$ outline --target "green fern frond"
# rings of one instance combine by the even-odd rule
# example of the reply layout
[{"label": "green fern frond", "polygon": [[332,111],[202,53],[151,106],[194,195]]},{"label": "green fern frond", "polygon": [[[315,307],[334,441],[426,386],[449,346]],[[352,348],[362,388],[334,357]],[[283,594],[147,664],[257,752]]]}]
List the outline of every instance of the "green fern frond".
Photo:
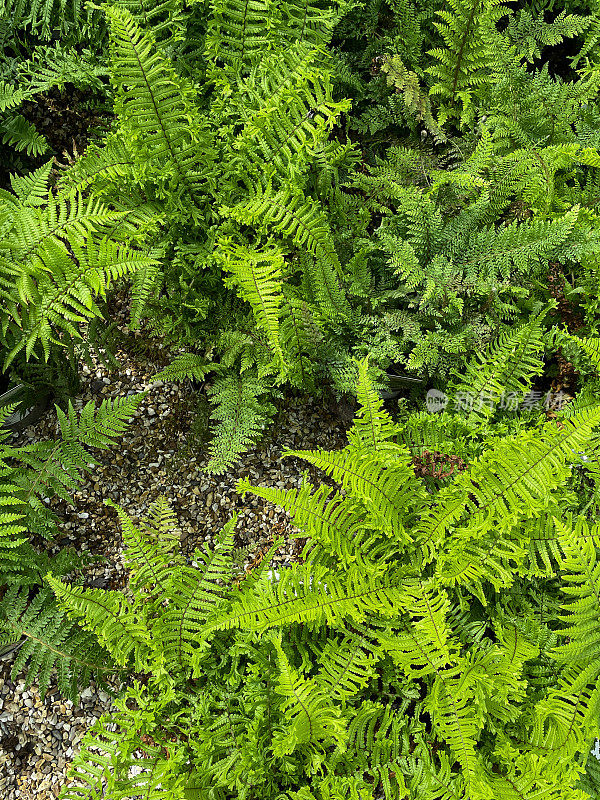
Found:
[{"label": "green fern frond", "polygon": [[406,674],[408,678],[417,678],[435,674],[455,663],[458,643],[452,642],[451,631],[446,617],[450,606],[447,594],[442,590],[436,588],[431,581],[426,581],[405,585],[400,608],[410,617],[399,630],[392,635],[383,633],[378,636],[378,643],[382,648]]},{"label": "green fern frond", "polygon": [[480,727],[480,714],[472,702],[468,676],[464,674],[455,679],[453,670],[441,671],[433,683],[424,706],[431,716],[435,732],[448,744],[453,755],[460,764],[467,793],[477,797],[490,797],[490,787],[476,751],[476,744]]},{"label": "green fern frond", "polygon": [[381,655],[372,651],[371,642],[359,634],[349,633],[340,638],[334,638],[329,640],[321,652],[320,657],[320,669],[316,679],[319,685],[325,689],[329,697],[335,701],[343,701],[348,700],[363,689],[377,674],[376,667]]},{"label": "green fern frond", "polygon": [[[126,699],[116,700],[119,711],[111,715],[105,715],[90,727],[85,743],[74,759],[70,783],[62,789],[61,800],[99,800],[108,793],[115,800],[125,800],[129,797],[142,795],[147,800],[164,800],[166,786],[172,798],[183,799],[188,776],[185,762],[185,752],[179,749],[164,751],[163,742],[153,743],[144,740],[141,730],[152,725],[153,716],[163,715],[165,708],[173,698],[172,692],[154,693],[153,700],[133,712],[126,706]],[[140,688],[136,681],[131,691],[135,696],[135,690]]]},{"label": "green fern frond", "polygon": [[28,156],[38,156],[42,155],[48,151],[49,146],[45,137],[36,130],[35,126],[19,114],[13,114],[0,120],[0,134],[2,143],[11,146],[18,152],[25,151]]},{"label": "green fern frond", "polygon": [[183,567],[184,562],[175,548],[172,537],[173,519],[169,513],[163,518],[156,519],[157,507],[153,506],[150,513],[155,516],[155,523],[151,529],[137,528],[132,522],[124,510],[111,501],[105,501],[118,512],[125,548],[125,563],[131,571],[130,584],[132,591],[138,595],[142,595],[149,614],[159,614],[165,597],[171,594],[168,590],[172,577],[173,571]]},{"label": "green fern frond", "polygon": [[299,294],[290,285],[283,285],[283,310],[280,326],[281,345],[285,355],[288,366],[287,379],[294,387],[311,389],[315,384],[315,362],[317,358],[317,350],[323,339],[323,332],[325,325],[323,317],[316,305],[310,302]]},{"label": "green fern frond", "polygon": [[170,604],[162,619],[158,633],[168,662],[175,662],[184,668],[189,667],[197,650],[203,639],[202,633],[207,619],[219,608],[228,592],[226,588],[231,571],[231,560],[237,517],[228,520],[215,542],[213,550],[195,551],[194,556],[198,567],[192,568],[180,567],[172,577],[169,587]]},{"label": "green fern frond", "polygon": [[600,672],[600,628],[597,622],[597,609],[600,592],[600,565],[597,561],[597,538],[600,533],[600,526],[596,525],[591,528],[585,518],[579,516],[573,528],[558,519],[554,519],[564,556],[561,561],[565,583],[562,588],[562,593],[570,600],[562,606],[561,621],[565,627],[560,632],[568,641],[552,650],[552,656],[563,664],[580,664],[586,683],[593,683]]},{"label": "green fern frond", "polygon": [[[513,515],[518,511],[524,518],[533,517],[547,506],[552,491],[565,482],[570,472],[569,465],[574,453],[584,448],[600,421],[600,408],[583,409],[558,428],[552,421],[539,430],[525,431],[493,447],[453,484],[438,495],[441,506],[423,514],[419,528],[426,540],[435,539],[453,527],[468,513],[470,530],[491,531],[499,523],[510,528]],[[480,561],[469,559],[467,563],[475,568]]]},{"label": "green fern frond", "polygon": [[171,191],[177,194],[177,185],[193,198],[197,195],[204,178],[202,161],[209,164],[212,147],[206,132],[202,131],[191,85],[176,73],[170,64],[158,51],[151,33],[141,30],[129,11],[119,6],[109,6],[106,10],[111,30],[111,79],[118,92],[117,109],[121,126],[126,136],[129,135],[156,171],[162,172],[161,179],[171,178]]},{"label": "green fern frond", "polygon": [[29,359],[37,343],[41,344],[45,359],[49,358],[50,344],[65,346],[52,330],[60,331],[75,339],[82,338],[77,326],[101,315],[93,297],[98,296],[105,297],[108,286],[117,279],[132,274],[154,262],[143,253],[133,250],[104,238],[97,244],[90,235],[86,241],[77,241],[72,238],[70,252],[65,246],[50,239],[45,240],[32,260],[32,268],[20,276],[18,287],[22,302],[29,305],[21,305],[20,314],[23,331],[22,337],[7,355],[4,364],[5,370],[22,350]]},{"label": "green fern frond", "polygon": [[210,417],[217,423],[213,439],[210,445],[210,458],[205,470],[215,474],[222,473],[237,460],[247,447],[259,437],[266,426],[268,418],[275,412],[274,406],[262,398],[266,393],[266,386],[253,375],[243,374],[241,376],[227,375],[218,379],[208,391],[211,401],[215,406]]},{"label": "green fern frond", "polygon": [[187,378],[202,381],[210,371],[216,370],[218,366],[210,362],[201,356],[191,353],[185,353],[178,356],[164,369],[154,376],[154,380],[173,381],[185,380]]},{"label": "green fern frond", "polygon": [[306,172],[319,147],[325,144],[332,129],[342,113],[350,110],[348,101],[333,102],[333,87],[321,51],[297,44],[262,58],[252,70],[250,75],[241,85],[235,101],[239,106],[244,127],[234,143],[237,170],[251,191],[256,181],[266,188],[270,179],[275,182],[297,181],[300,175]]},{"label": "green fern frond", "polygon": [[325,691],[319,685],[317,680],[304,677],[291,667],[281,645],[281,635],[271,634],[271,640],[275,647],[280,674],[275,691],[283,697],[282,713],[286,721],[286,729],[283,735],[275,735],[273,742],[273,751],[276,756],[290,755],[299,746],[316,746],[324,748],[335,741],[338,748],[342,750],[347,728],[342,720],[339,707],[330,701]]},{"label": "green fern frond", "polygon": [[11,188],[17,197],[19,202],[26,206],[38,206],[43,204],[48,201],[48,182],[53,163],[52,160],[48,162],[29,174],[23,176],[11,175]]},{"label": "green fern frond", "polygon": [[98,407],[92,401],[88,401],[80,411],[78,418],[70,401],[66,412],[57,409],[59,426],[65,441],[77,441],[87,447],[105,449],[113,444],[127,430],[127,423],[146,396],[146,392],[129,397],[105,398]]},{"label": "green fern frond", "polygon": [[500,400],[509,407],[516,407],[521,401],[525,392],[530,388],[531,380],[534,376],[539,375],[543,367],[543,361],[538,356],[544,351],[542,321],[546,314],[545,310],[525,324],[515,329],[505,329],[495,341],[487,349],[485,355],[477,356],[466,365],[464,375],[450,387],[448,393],[455,403],[461,402],[461,398],[469,397],[474,401],[470,412],[473,417],[491,415]]},{"label": "green fern frond", "polygon": [[495,25],[504,13],[499,0],[451,0],[448,9],[436,10],[439,20],[434,24],[443,40],[445,46],[432,49],[429,54],[436,60],[427,70],[436,81],[430,90],[430,95],[441,97],[443,103],[438,122],[443,126],[447,118],[458,117],[462,124],[468,124],[473,118],[475,112],[472,100],[473,88],[489,81],[494,48],[498,46]]},{"label": "green fern frond", "polygon": [[332,239],[328,224],[318,204],[296,192],[285,190],[276,193],[269,187],[265,192],[257,186],[254,198],[249,202],[240,204],[230,209],[221,209],[223,213],[243,223],[257,224],[268,233],[277,231],[290,240],[299,247],[306,248],[316,259],[317,271],[320,281],[317,288],[319,302],[324,313],[328,316],[349,316],[350,310],[339,281],[343,273]]},{"label": "green fern frond", "polygon": [[[357,499],[361,501],[376,521],[380,530],[398,542],[409,542],[411,537],[404,524],[403,520],[419,494],[418,483],[411,466],[408,451],[397,445],[388,444],[383,456],[375,451],[356,452],[352,447],[338,452],[314,451],[285,451],[284,455],[297,457],[307,461],[323,471],[339,483]],[[394,459],[390,458],[393,451]]]},{"label": "green fern frond", "polygon": [[600,372],[600,338],[581,338],[573,336],[569,336],[570,339],[575,342],[581,347],[592,362],[592,363]]},{"label": "green fern frond", "polygon": [[306,622],[316,626],[326,624],[335,625],[346,617],[360,623],[374,614],[392,617],[396,616],[402,594],[401,579],[381,576],[373,566],[371,575],[365,576],[364,571],[351,565],[343,577],[339,577],[326,568],[309,565],[294,565],[284,571],[274,584],[262,582],[255,587],[254,596],[233,603],[231,609],[217,614],[207,622],[204,632],[206,636],[218,630],[229,630],[234,628],[261,631],[298,622]]},{"label": "green fern frond", "polygon": [[114,672],[117,668],[111,665],[107,651],[100,647],[95,636],[84,631],[67,619],[48,590],[42,589],[30,601],[28,589],[14,585],[8,589],[0,604],[0,646],[11,641],[23,641],[12,667],[13,676],[25,670],[26,681],[28,685],[35,680],[43,697],[48,688],[53,670],[57,670],[58,687],[65,695],[75,701],[78,693],[78,687],[87,685],[92,674],[102,679],[102,672]]},{"label": "green fern frond", "polygon": [[[401,428],[393,422],[389,414],[384,408],[383,401],[372,385],[367,376],[369,365],[367,360],[358,362],[357,398],[361,407],[355,416],[353,426],[348,433],[348,440],[351,447],[357,450],[363,448],[375,451],[384,449],[384,443],[400,434]],[[398,453],[394,453],[395,458]]]},{"label": "green fern frond", "polygon": [[[312,541],[320,546],[326,553],[335,555],[346,567],[356,563],[380,563],[386,556],[386,545],[382,542],[377,546],[372,540],[372,533],[369,527],[365,525],[364,510],[362,506],[331,491],[330,487],[322,486],[315,491],[311,483],[305,482],[301,488],[285,490],[268,487],[253,487],[247,478],[239,481],[236,488],[243,496],[249,491],[286,510],[291,516],[296,527],[310,535]],[[371,545],[367,547],[367,541],[371,541]]]},{"label": "green fern frond", "polygon": [[278,19],[278,9],[263,0],[213,0],[206,39],[206,56],[215,65],[222,63],[235,74],[240,74],[247,70],[253,59],[269,49],[268,29],[273,28]]},{"label": "green fern frond", "polygon": [[71,619],[75,620],[85,629],[94,634],[119,665],[126,666],[132,657],[135,668],[139,671],[144,670],[150,652],[149,621],[139,607],[132,608],[121,592],[96,589],[88,589],[66,584],[49,573],[46,579],[63,608]]},{"label": "green fern frond", "polygon": [[232,278],[227,282],[238,287],[239,295],[251,305],[257,327],[264,331],[281,373],[285,373],[285,360],[279,337],[279,320],[283,298],[282,291],[282,273],[284,266],[284,255],[279,248],[268,246],[258,249],[236,244],[229,240],[221,239],[216,256],[226,271],[232,273]]}]

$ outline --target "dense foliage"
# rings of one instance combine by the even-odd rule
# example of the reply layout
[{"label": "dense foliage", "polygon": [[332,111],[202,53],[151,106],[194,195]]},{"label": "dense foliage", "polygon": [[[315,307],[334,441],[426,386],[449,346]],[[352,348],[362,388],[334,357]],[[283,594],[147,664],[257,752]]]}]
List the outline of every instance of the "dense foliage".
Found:
[{"label": "dense foliage", "polygon": [[[600,290],[600,9],[596,2],[540,0],[285,0],[107,0],[98,3],[0,0],[0,154],[0,357],[6,379],[54,388],[62,439],[22,446],[0,433],[0,645],[20,643],[16,665],[45,688],[56,666],[62,689],[73,695],[92,673],[123,677],[120,713],[92,729],[64,797],[332,800],[347,798],[578,800],[600,797],[600,767],[588,754],[600,724],[598,602]],[[92,353],[111,359],[102,305],[112,291],[130,291],[130,323],[167,342],[174,357],[158,378],[203,381],[213,414],[207,471],[229,471],[258,440],[287,392],[358,396],[361,407],[343,451],[296,453],[328,476],[322,485],[287,492],[240,486],[288,509],[307,543],[302,561],[276,575],[265,566],[241,579],[230,571],[236,521],[228,523],[214,552],[198,551],[192,567],[178,551],[171,511],[160,503],[139,530],[119,508],[132,579],[127,593],[85,590],[76,581],[82,558],[68,551],[50,559],[42,544],[56,529],[43,497],[71,493],[97,447],[106,447],[123,431],[139,400],[130,398],[75,413],[67,395],[76,391],[78,363]],[[39,110],[57,108],[86,122],[70,145]]]},{"label": "dense foliage", "polygon": [[[91,731],[64,798],[143,795],[148,798],[374,798],[515,798],[547,797],[580,800],[600,790],[593,767],[582,782],[591,742],[599,731],[596,597],[600,584],[594,541],[598,525],[589,525],[573,491],[574,452],[590,448],[600,420],[600,406],[592,405],[549,422],[533,421],[517,433],[499,434],[500,427],[455,416],[425,420],[419,412],[395,425],[369,383],[363,363],[358,390],[361,409],[343,450],[291,452],[326,472],[344,491],[306,483],[298,490],[261,489],[241,480],[239,487],[287,508],[306,537],[305,560],[275,575],[264,567],[231,584],[234,519],[226,526],[212,553],[195,553],[196,568],[182,559],[170,509],[159,503],[146,526],[137,529],[119,509],[131,575],[131,601],[121,593],[70,587],[56,577],[48,577],[63,609],[97,637],[119,666],[131,666],[138,674],[119,703],[119,714],[103,718]],[[452,482],[436,476],[428,485],[416,476],[412,456],[450,436],[455,448],[467,459]],[[513,347],[527,337],[536,347],[530,326],[502,344]],[[492,375],[502,383],[502,368]]]}]

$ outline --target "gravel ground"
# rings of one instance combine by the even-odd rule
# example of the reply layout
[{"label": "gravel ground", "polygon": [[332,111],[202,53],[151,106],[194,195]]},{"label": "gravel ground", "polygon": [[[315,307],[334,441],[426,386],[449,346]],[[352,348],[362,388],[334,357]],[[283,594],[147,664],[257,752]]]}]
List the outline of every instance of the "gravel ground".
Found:
[{"label": "gravel ground", "polygon": [[[238,478],[248,475],[252,483],[289,488],[298,485],[306,465],[294,459],[279,459],[284,447],[337,449],[345,444],[345,431],[351,415],[350,408],[330,408],[306,398],[288,397],[265,439],[226,474],[211,477],[202,471],[208,457],[199,429],[196,392],[189,383],[174,385],[151,380],[167,359],[158,344],[150,358],[118,351],[119,370],[83,367],[81,394],[75,401],[76,408],[91,399],[112,398],[147,390],[148,394],[118,446],[98,454],[101,464],[86,475],[70,506],[59,500],[54,506],[61,519],[56,548],[68,545],[106,557],[106,562],[91,565],[86,574],[86,584],[113,589],[124,586],[125,572],[121,555],[121,538],[116,513],[102,502],[109,498],[122,506],[135,521],[145,514],[150,503],[164,495],[178,514],[182,549],[190,553],[203,542],[209,542],[234,512],[238,513],[237,535],[239,545],[246,548],[244,564],[257,563],[276,535],[287,539],[273,561],[281,564],[297,557],[303,541],[286,538],[293,530],[284,511],[249,496],[243,502],[234,489]],[[110,696],[92,684],[82,692],[79,706],[63,699],[52,684],[43,702],[35,685],[26,689],[22,675],[10,680],[11,657],[0,660],[0,796],[5,800],[47,800],[57,797],[66,780],[66,773],[86,728],[111,707]],[[25,441],[55,435],[56,417],[52,411],[21,435]]]}]

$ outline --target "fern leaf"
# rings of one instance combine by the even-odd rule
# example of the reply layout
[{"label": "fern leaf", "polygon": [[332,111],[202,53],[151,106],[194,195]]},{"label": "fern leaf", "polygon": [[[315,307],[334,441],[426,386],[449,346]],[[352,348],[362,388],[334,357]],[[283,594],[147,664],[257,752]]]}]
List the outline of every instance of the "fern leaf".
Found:
[{"label": "fern leaf", "polygon": [[594,683],[600,671],[600,628],[597,622],[597,612],[600,594],[600,563],[597,563],[597,538],[600,534],[600,526],[596,525],[590,528],[585,518],[579,516],[573,529],[558,519],[554,519],[564,556],[562,560],[564,584],[561,591],[570,601],[562,606],[561,622],[565,625],[560,634],[567,638],[567,643],[559,646],[552,651],[552,656],[562,663],[572,665],[579,664],[585,677],[585,683]]},{"label": "fern leaf", "polygon": [[158,51],[152,35],[141,30],[129,11],[120,6],[109,6],[106,10],[111,25],[111,78],[118,91],[118,110],[121,126],[134,132],[135,145],[143,148],[146,157],[166,176],[172,171],[174,179],[170,184],[175,195],[179,184],[192,197],[196,196],[203,179],[201,162],[210,163],[212,149],[207,135],[201,130],[192,87],[187,81],[178,75],[169,63]]},{"label": "fern leaf", "polygon": [[13,664],[12,674],[16,675],[25,669],[27,685],[35,680],[43,697],[49,685],[52,672],[56,667],[60,691],[76,702],[78,686],[87,685],[92,674],[101,678],[103,672],[114,672],[117,668],[112,666],[107,651],[98,646],[96,637],[80,629],[61,611],[48,590],[39,590],[33,599],[29,600],[29,589],[13,585],[6,593],[0,604],[0,646],[8,641],[22,640],[23,643]]},{"label": "fern leaf", "polygon": [[288,190],[275,193],[269,188],[264,192],[258,186],[254,197],[250,202],[240,204],[230,209],[223,208],[221,212],[243,223],[258,224],[267,232],[277,231],[300,247],[304,247],[315,257],[318,269],[319,281],[317,288],[319,299],[323,312],[328,316],[349,316],[350,311],[339,281],[342,270],[332,239],[328,224],[318,205],[310,199]]},{"label": "fern leaf", "polygon": [[48,198],[48,183],[53,161],[48,162],[29,174],[23,176],[11,175],[11,187],[21,204],[29,206],[38,206],[43,204]]},{"label": "fern leaf", "polygon": [[234,539],[234,531],[237,519],[233,517],[224,527],[218,537],[212,551],[196,551],[194,555],[198,565],[195,569],[180,567],[173,576],[169,588],[170,604],[160,623],[159,634],[166,657],[169,662],[174,661],[184,668],[191,664],[196,650],[203,639],[202,634],[207,618],[213,614],[222,602],[226,591],[223,587],[229,576],[231,569],[231,556]]},{"label": "fern leaf", "polygon": [[458,678],[452,678],[452,670],[447,675],[442,673],[436,677],[425,702],[425,707],[431,715],[435,731],[440,738],[447,742],[453,754],[461,766],[468,794],[474,797],[490,797],[489,784],[481,767],[476,748],[480,725],[477,709],[473,706],[468,679],[463,674]]},{"label": "fern leaf", "polygon": [[19,152],[25,151],[28,156],[39,156],[48,151],[48,143],[45,137],[37,131],[33,124],[29,122],[19,114],[14,114],[0,121],[0,132],[2,143],[9,145]]},{"label": "fern leaf", "polygon": [[223,239],[219,243],[217,255],[224,269],[233,274],[230,283],[237,285],[240,296],[252,306],[256,325],[266,334],[269,345],[276,359],[280,371],[285,373],[285,361],[279,338],[279,319],[282,301],[282,271],[284,264],[284,254],[276,247],[267,247],[260,250],[238,245]]},{"label": "fern leaf", "polygon": [[276,626],[280,627],[295,622],[309,622],[317,626],[325,624],[334,625],[346,616],[360,623],[373,614],[392,617],[396,616],[401,595],[401,579],[390,576],[384,578],[372,568],[374,574],[365,577],[363,571],[350,566],[343,578],[335,576],[325,567],[294,565],[283,573],[275,584],[260,582],[255,588],[253,597],[245,598],[233,604],[231,610],[219,613],[207,622],[204,632],[206,636],[217,630],[228,630],[234,628],[263,631]]},{"label": "fern leaf", "polygon": [[222,473],[237,460],[243,451],[260,436],[266,425],[267,420],[275,411],[274,406],[261,398],[267,392],[264,384],[254,377],[243,374],[242,376],[227,375],[217,380],[208,392],[215,407],[210,417],[218,423],[210,447],[210,459],[206,467],[207,471],[216,474]]},{"label": "fern leaf", "polygon": [[383,460],[377,452],[356,452],[352,447],[338,452],[312,451],[285,451],[284,455],[302,458],[322,470],[337,481],[356,498],[360,498],[373,516],[381,530],[398,542],[409,542],[411,537],[403,522],[407,509],[411,507],[419,493],[418,483],[409,462],[408,452],[398,445],[392,446],[395,458],[391,459],[392,445],[389,445]]},{"label": "fern leaf", "polygon": [[318,745],[322,747],[334,742],[341,750],[346,732],[345,725],[341,717],[339,707],[331,703],[326,694],[319,686],[316,680],[304,677],[292,668],[281,646],[281,635],[271,634],[271,640],[275,647],[280,673],[275,691],[283,697],[282,712],[287,723],[285,735],[274,737],[273,748],[274,754],[278,757],[289,755],[298,747],[304,745]]},{"label": "fern leaf", "polygon": [[210,371],[216,370],[218,366],[198,355],[189,353],[185,353],[178,356],[164,369],[154,376],[154,380],[173,381],[183,380],[188,378],[198,381],[202,381]]},{"label": "fern leaf", "polygon": [[130,607],[121,592],[82,588],[77,586],[69,586],[49,573],[47,580],[62,608],[85,629],[96,635],[100,643],[104,645],[118,664],[125,666],[133,655],[136,670],[144,670],[147,663],[150,648],[148,628],[148,621]]},{"label": "fern leaf", "polygon": [[384,408],[383,401],[368,379],[368,359],[358,362],[358,373],[357,398],[361,406],[356,416],[352,427],[348,434],[348,439],[351,447],[358,450],[363,448],[375,451],[382,449],[383,444],[399,434],[401,428],[394,423],[389,414]]},{"label": "fern leaf", "polygon": [[533,376],[540,374],[544,364],[538,355],[543,351],[542,320],[546,312],[544,311],[528,323],[513,330],[509,329],[504,330],[483,356],[476,357],[467,364],[464,376],[449,389],[449,395],[454,398],[455,403],[466,397],[474,399],[471,416],[489,416],[502,397],[504,403],[515,401],[519,404],[530,385]]}]

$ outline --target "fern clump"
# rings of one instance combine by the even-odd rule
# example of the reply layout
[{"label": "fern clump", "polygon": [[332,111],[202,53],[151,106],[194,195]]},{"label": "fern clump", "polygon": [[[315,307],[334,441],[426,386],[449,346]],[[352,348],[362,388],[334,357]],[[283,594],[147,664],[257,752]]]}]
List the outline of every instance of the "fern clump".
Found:
[{"label": "fern clump", "polygon": [[[274,3],[222,1],[206,7],[118,2],[104,6],[109,42],[108,65],[116,115],[111,132],[62,175],[62,186],[91,199],[115,216],[107,235],[147,257],[132,269],[132,325],[148,315],[156,331],[194,359],[213,365],[214,442],[208,470],[224,472],[261,433],[280,387],[343,394],[353,390],[351,359],[369,355],[372,379],[384,387],[387,368],[398,366],[412,378],[446,380],[473,352],[482,352],[504,326],[519,325],[546,306],[550,293],[544,289],[550,260],[573,270],[591,287],[599,248],[595,203],[600,142],[593,135],[598,80],[594,71],[558,81],[537,63],[555,43],[587,36],[584,53],[595,52],[591,16],[569,11],[550,21],[532,7],[513,9],[495,0],[455,0],[446,7],[406,0],[390,8],[374,1],[361,10],[352,4],[332,2]],[[240,393],[239,425],[226,424],[235,381],[255,387]],[[96,258],[95,241],[83,247],[76,259]],[[182,358],[172,374],[185,377]]]},{"label": "fern clump", "polygon": [[[364,362],[359,365],[359,413],[343,450],[290,452],[323,471],[340,487],[260,488],[241,480],[238,490],[253,493],[287,509],[306,541],[304,560],[274,574],[266,570],[270,555],[241,581],[232,581],[233,518],[210,551],[197,552],[191,567],[177,549],[170,510],[159,503],[148,524],[136,528],[119,509],[131,573],[130,595],[78,588],[52,575],[47,576],[63,611],[96,636],[117,664],[147,675],[143,682],[134,680],[118,703],[119,713],[104,718],[91,729],[62,798],[82,800],[102,792],[153,797],[370,798],[538,798],[584,800],[597,792],[597,771],[587,755],[599,729],[596,686],[600,665],[594,598],[599,590],[594,540],[596,523],[588,520],[571,492],[575,454],[583,452],[597,465],[593,443],[600,420],[598,404],[563,412],[558,423],[533,416],[527,426],[502,432],[501,417],[467,418],[450,409],[441,416],[414,414],[395,424],[371,385]],[[524,364],[510,375],[493,349],[483,365],[497,390],[507,386],[525,390],[535,373],[540,317],[513,335],[523,350]],[[451,443],[453,425],[465,457],[462,469],[429,483],[417,475],[414,455],[426,445]],[[505,337],[498,344],[499,353],[510,344]]]},{"label": "fern clump", "polygon": [[50,557],[35,541],[52,539],[58,532],[58,519],[48,506],[50,497],[58,497],[68,501],[80,483],[84,472],[98,462],[92,451],[109,447],[126,431],[128,419],[133,415],[144,395],[116,400],[106,400],[96,409],[90,401],[77,416],[70,402],[66,411],[57,408],[60,436],[56,441],[42,441],[20,446],[9,444],[10,433],[1,427],[11,408],[0,410],[0,605],[0,646],[18,644],[20,649],[12,667],[13,676],[24,671],[27,682],[37,681],[43,696],[56,669],[60,691],[75,699],[80,686],[86,684],[93,673],[102,681],[114,668],[106,663],[106,652],[95,639],[76,625],[60,610],[52,593],[43,581],[48,569],[59,575],[72,574],[84,566],[87,560],[69,547]]}]

